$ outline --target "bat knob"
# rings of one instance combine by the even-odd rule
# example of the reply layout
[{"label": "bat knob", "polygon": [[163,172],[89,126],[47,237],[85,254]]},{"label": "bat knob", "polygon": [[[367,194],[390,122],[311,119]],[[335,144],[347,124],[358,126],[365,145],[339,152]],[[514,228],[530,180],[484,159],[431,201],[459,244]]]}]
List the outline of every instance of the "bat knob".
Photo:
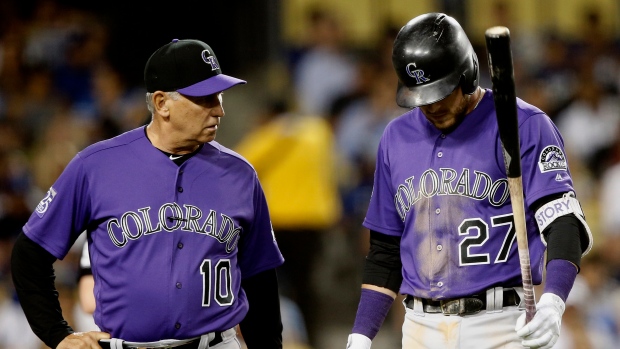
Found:
[{"label": "bat knob", "polygon": [[493,37],[510,36],[510,32],[508,28],[504,26],[493,26],[495,27],[488,28],[485,33],[486,38],[487,37]]}]

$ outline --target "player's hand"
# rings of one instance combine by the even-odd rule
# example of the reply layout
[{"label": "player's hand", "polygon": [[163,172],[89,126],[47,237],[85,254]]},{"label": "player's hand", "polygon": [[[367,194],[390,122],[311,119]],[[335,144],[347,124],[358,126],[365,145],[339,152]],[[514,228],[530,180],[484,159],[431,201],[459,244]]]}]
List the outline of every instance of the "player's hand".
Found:
[{"label": "player's hand", "polygon": [[560,297],[552,293],[543,293],[540,299],[536,306],[536,313],[529,323],[525,325],[525,313],[522,314],[517,321],[515,328],[517,335],[523,339],[522,345],[527,348],[534,348],[547,349],[552,348],[558,339],[560,334],[561,323],[561,319],[565,309],[565,305]]},{"label": "player's hand", "polygon": [[97,340],[104,339],[109,339],[111,334],[97,331],[92,331],[90,332],[76,332],[67,336],[58,344],[57,349],[99,349],[101,348]]},{"label": "player's hand", "polygon": [[347,344],[346,349],[370,349],[371,347],[371,339],[361,334],[354,333],[349,335]]}]

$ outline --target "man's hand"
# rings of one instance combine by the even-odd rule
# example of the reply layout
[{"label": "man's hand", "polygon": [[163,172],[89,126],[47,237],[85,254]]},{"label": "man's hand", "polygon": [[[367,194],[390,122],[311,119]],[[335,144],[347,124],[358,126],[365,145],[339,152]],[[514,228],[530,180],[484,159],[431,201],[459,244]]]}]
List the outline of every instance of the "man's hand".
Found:
[{"label": "man's hand", "polygon": [[361,334],[354,333],[349,335],[347,344],[346,349],[370,349],[371,347],[371,343],[372,341],[367,337]]},{"label": "man's hand", "polygon": [[94,331],[89,332],[76,332],[67,336],[61,341],[57,347],[57,349],[101,349],[100,345],[98,344],[98,340],[103,339],[109,339],[110,335],[109,333]]},{"label": "man's hand", "polygon": [[527,348],[548,349],[553,347],[560,335],[561,319],[565,309],[565,305],[560,297],[552,293],[543,293],[539,301],[536,306],[536,314],[528,324],[525,324],[525,313],[522,314],[517,321],[515,328],[517,335],[523,339],[522,345]]}]

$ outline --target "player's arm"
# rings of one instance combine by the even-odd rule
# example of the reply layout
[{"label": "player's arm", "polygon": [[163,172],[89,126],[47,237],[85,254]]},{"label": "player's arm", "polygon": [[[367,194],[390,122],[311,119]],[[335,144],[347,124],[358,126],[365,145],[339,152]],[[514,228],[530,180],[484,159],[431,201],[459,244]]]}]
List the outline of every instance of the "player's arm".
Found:
[{"label": "player's arm", "polygon": [[281,317],[277,277],[275,269],[270,269],[257,274],[242,280],[241,285],[246,294],[249,305],[249,312],[240,324],[241,332],[244,340],[249,349],[261,348],[268,349],[282,349],[282,333],[283,327]]},{"label": "player's arm", "polygon": [[551,195],[541,199],[532,205],[532,209],[536,212],[537,222],[543,238],[547,245],[547,258],[545,283],[542,295],[536,306],[537,310],[535,316],[529,323],[525,324],[525,313],[520,317],[516,325],[517,334],[523,339],[522,344],[529,348],[549,348],[553,346],[559,337],[562,317],[565,307],[565,303],[579,271],[581,256],[591,248],[592,236],[584,217],[579,203],[572,193]]},{"label": "player's arm", "polygon": [[370,348],[371,342],[378,332],[389,311],[402,283],[402,263],[400,257],[400,237],[390,236],[370,230],[370,248],[364,265],[362,289],[353,329],[347,344],[347,348],[356,349],[365,349]]},{"label": "player's arm", "polygon": [[[543,293],[550,292],[558,296],[565,302],[579,270],[582,256],[590,249],[592,236],[581,210],[579,203],[572,193],[564,193],[547,196],[534,203],[532,207],[537,217],[544,217],[546,221],[537,220],[544,240],[547,245],[547,269],[544,289]],[[559,207],[561,210],[555,209]]]}]

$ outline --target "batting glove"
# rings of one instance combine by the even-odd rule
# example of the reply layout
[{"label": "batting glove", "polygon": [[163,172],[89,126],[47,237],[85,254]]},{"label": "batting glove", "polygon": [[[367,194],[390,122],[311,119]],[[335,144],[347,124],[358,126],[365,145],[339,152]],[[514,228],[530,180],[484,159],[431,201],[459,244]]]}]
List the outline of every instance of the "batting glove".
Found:
[{"label": "batting glove", "polygon": [[371,347],[371,339],[361,334],[354,333],[349,335],[347,344],[346,349],[370,349]]},{"label": "batting glove", "polygon": [[525,313],[522,314],[517,321],[515,328],[518,336],[523,339],[522,345],[527,348],[547,349],[552,348],[559,338],[561,325],[561,319],[565,309],[565,303],[560,297],[552,293],[543,293],[539,301],[536,305],[536,313],[529,323],[525,324]]}]

